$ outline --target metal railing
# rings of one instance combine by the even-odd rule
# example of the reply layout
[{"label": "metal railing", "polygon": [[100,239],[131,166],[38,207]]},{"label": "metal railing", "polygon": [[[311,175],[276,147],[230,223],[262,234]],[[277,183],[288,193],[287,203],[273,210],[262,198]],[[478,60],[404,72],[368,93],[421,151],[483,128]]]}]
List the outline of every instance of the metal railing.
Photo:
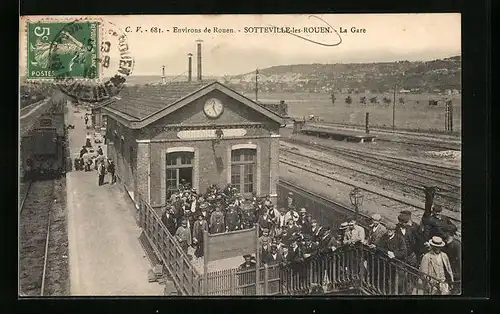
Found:
[{"label": "metal railing", "polygon": [[[255,268],[248,270],[231,269],[208,274],[209,286],[207,295],[302,295],[309,294],[313,287],[321,286],[324,294],[357,289],[360,294],[379,295],[432,295],[441,294],[443,283],[422,273],[417,269],[398,260],[390,259],[382,253],[361,244],[353,246],[345,246],[332,251],[312,256],[299,263],[281,264],[261,267],[259,273],[260,280],[257,287],[255,278],[256,274]],[[452,291],[459,287],[459,281],[449,287]]]},{"label": "metal railing", "polygon": [[[280,265],[269,266],[265,265],[259,268],[259,285],[256,284],[256,271],[255,267],[247,270],[236,268],[212,272],[208,273],[208,291],[204,295],[232,296],[235,295],[245,296],[260,295],[275,295],[280,294]],[[199,279],[202,281],[202,287],[204,278]]]},{"label": "metal railing", "polygon": [[187,254],[183,251],[175,237],[171,235],[163,223],[160,217],[151,206],[139,197],[139,224],[156,254],[162,261],[164,266],[169,273],[177,287],[183,295],[200,295],[200,275],[191,263]]},{"label": "metal railing", "polygon": [[[382,252],[359,243],[355,245],[346,245],[335,250],[311,256],[303,261],[296,263],[265,265],[259,268],[258,273],[255,268],[248,269],[230,269],[211,272],[207,274],[207,291],[203,291],[205,277],[199,274],[196,270],[174,236],[170,234],[162,222],[160,217],[153,208],[139,197],[139,224],[156,254],[162,261],[181,293],[185,295],[218,295],[222,296],[235,295],[300,295],[309,294],[312,288],[318,285],[322,287],[325,294],[345,290],[358,289],[361,293],[373,295],[432,295],[439,294],[446,289],[446,284],[421,272],[417,268],[395,259],[391,259]],[[460,282],[454,282],[448,287],[452,294],[460,294]],[[259,277],[258,284],[256,278],[257,273]]]}]

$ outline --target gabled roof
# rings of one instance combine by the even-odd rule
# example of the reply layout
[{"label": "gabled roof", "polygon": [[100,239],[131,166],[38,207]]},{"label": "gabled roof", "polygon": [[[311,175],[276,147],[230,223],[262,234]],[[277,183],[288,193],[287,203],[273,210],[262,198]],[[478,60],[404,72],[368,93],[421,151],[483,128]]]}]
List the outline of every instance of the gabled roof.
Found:
[{"label": "gabled roof", "polygon": [[108,105],[114,102],[120,98],[116,96],[109,98],[102,101],[96,104],[93,104],[91,107],[91,109],[98,109]]},{"label": "gabled roof", "polygon": [[278,123],[282,125],[284,121],[279,115],[248,98],[222,84],[216,81],[195,81],[191,82],[174,82],[163,85],[126,87],[122,92],[119,99],[115,99],[102,108],[108,113],[120,118],[128,127],[136,129],[142,128],[158,120],[190,103],[214,90],[217,90],[231,97],[257,111]]}]

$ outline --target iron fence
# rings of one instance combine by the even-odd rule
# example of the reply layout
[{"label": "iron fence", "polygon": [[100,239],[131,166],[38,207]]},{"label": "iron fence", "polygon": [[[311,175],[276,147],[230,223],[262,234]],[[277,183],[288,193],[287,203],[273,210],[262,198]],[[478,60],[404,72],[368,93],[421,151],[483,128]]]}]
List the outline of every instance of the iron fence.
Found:
[{"label": "iron fence", "polygon": [[199,295],[201,290],[199,274],[191,263],[189,258],[180,246],[178,242],[173,235],[171,235],[163,223],[160,217],[153,208],[139,197],[139,224],[157,255],[161,258],[163,265],[168,271],[177,287],[183,295]]}]

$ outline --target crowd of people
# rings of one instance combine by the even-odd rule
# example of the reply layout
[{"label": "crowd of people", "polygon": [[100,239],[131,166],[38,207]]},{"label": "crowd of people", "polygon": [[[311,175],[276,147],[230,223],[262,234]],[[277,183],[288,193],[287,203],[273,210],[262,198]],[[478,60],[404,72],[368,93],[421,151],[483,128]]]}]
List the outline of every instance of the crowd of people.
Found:
[{"label": "crowd of people", "polygon": [[[300,263],[312,256],[337,249],[341,247],[360,243],[390,259],[396,259],[419,269],[424,273],[442,281],[442,293],[446,294],[446,284],[460,280],[461,266],[461,245],[456,238],[457,227],[447,218],[441,215],[442,209],[439,205],[434,206],[432,212],[424,216],[420,224],[412,221],[411,211],[402,211],[398,217],[398,223],[382,223],[383,217],[378,214],[372,215],[370,226],[366,230],[354,219],[342,223],[336,231],[327,226],[320,225],[305,208],[296,209],[293,193],[288,194],[286,207],[278,208],[272,203],[269,196],[259,198],[254,195],[249,199],[244,198],[235,188],[229,185],[222,189],[214,185],[210,186],[204,194],[200,194],[183,180],[179,190],[172,194],[162,214],[162,221],[171,234],[175,236],[186,254],[190,246],[195,249],[195,258],[203,258],[203,234],[205,230],[212,234],[252,228],[257,224],[259,231],[259,247],[258,256],[261,264],[273,265],[277,263],[292,264]],[[245,261],[240,267],[245,269],[256,266],[255,256],[245,254]],[[367,272],[370,267],[365,260],[364,267]]]},{"label": "crowd of people", "polygon": [[86,145],[83,145],[79,153],[79,157],[75,158],[74,163],[75,170],[88,172],[93,170],[97,170],[98,178],[98,185],[100,186],[104,185],[104,180],[107,173],[110,177],[109,183],[112,184],[116,183],[115,166],[113,160],[109,158],[105,157],[101,146],[98,146],[97,153],[91,153],[90,149],[93,147],[87,139]]}]

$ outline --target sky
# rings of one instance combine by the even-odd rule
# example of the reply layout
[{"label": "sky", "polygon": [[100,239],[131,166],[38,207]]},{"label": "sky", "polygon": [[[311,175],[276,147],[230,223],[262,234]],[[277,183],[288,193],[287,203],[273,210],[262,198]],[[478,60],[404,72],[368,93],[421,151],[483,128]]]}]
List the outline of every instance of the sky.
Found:
[{"label": "sky", "polygon": [[[292,15],[137,15],[89,16],[90,19],[99,19],[103,21],[103,35],[111,28],[126,34],[130,54],[135,60],[133,75],[161,75],[162,64],[166,67],[166,75],[180,75],[187,73],[188,63],[187,53],[193,53],[193,76],[196,72],[196,39],[202,39],[202,67],[203,75],[212,76],[237,75],[276,65],[323,63],[387,62],[403,60],[411,61],[440,59],[461,54],[461,14],[452,13],[440,14],[352,14]],[[331,27],[340,33],[340,27],[348,32],[337,35],[333,32],[324,34],[297,34],[310,40],[327,44],[339,43],[339,35],[343,41],[337,46],[326,46],[312,43],[287,33],[245,33],[245,28],[255,26],[295,27],[302,30],[306,27]],[[23,76],[26,69],[27,40],[26,31],[27,21],[34,22],[45,17],[39,16],[20,18],[20,71]],[[200,29],[202,33],[173,33],[173,27],[179,28]],[[51,20],[72,21],[83,16],[50,16]],[[225,34],[213,33],[213,27],[233,29],[234,33]],[[110,51],[116,61],[108,70],[116,72],[119,52]],[[351,33],[353,26],[357,29],[364,29],[366,33]],[[151,27],[160,28],[162,32],[151,33]],[[202,32],[206,28],[211,29],[211,33]],[[137,26],[142,28],[137,33]]]}]

